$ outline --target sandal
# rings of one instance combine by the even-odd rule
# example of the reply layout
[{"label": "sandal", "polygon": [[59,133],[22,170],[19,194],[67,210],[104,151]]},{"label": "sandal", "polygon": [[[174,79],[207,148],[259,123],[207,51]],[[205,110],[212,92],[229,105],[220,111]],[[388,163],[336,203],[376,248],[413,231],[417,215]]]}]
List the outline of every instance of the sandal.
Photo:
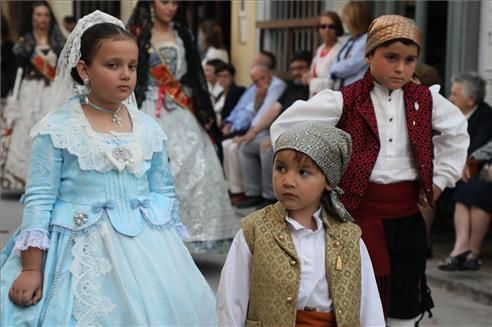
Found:
[{"label": "sandal", "polygon": [[479,270],[482,263],[481,259],[477,257],[476,258],[466,259],[463,263],[463,268],[466,270],[470,270],[475,271]]},{"label": "sandal", "polygon": [[468,250],[456,256],[448,256],[444,261],[439,264],[438,268],[441,270],[448,271],[465,270],[464,263],[468,255],[468,254],[472,252]]}]

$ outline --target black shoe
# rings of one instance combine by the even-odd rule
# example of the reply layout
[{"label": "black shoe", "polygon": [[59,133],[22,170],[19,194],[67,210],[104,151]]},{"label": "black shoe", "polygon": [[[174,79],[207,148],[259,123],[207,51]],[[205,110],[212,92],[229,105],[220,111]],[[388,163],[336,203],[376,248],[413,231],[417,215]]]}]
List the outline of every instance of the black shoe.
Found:
[{"label": "black shoe", "polygon": [[463,263],[463,268],[466,270],[470,270],[475,271],[479,270],[482,263],[481,259],[479,258],[473,258],[471,259],[466,259]]},{"label": "black shoe", "polygon": [[258,205],[256,207],[257,210],[261,209],[269,205],[276,203],[278,201],[275,199],[270,199],[262,198],[262,202]]},{"label": "black shoe", "polygon": [[262,202],[263,202],[263,198],[259,196],[246,196],[245,200],[244,200],[236,205],[237,208],[245,208],[254,207],[258,205]]},{"label": "black shoe", "polygon": [[448,271],[465,270],[464,263],[468,255],[471,251],[468,250],[456,256],[449,256],[437,267],[441,270]]}]

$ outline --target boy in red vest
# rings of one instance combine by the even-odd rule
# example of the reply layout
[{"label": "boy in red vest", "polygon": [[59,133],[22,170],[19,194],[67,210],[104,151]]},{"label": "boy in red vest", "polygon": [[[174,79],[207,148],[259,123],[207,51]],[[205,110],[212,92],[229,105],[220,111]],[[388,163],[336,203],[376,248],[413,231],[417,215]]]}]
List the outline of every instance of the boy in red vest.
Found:
[{"label": "boy in red vest", "polygon": [[[385,15],[377,18],[370,24],[365,53],[370,67],[363,78],[338,92],[327,90],[319,93],[308,101],[297,101],[274,122],[271,128],[272,141],[276,140],[282,132],[298,122],[314,120],[334,125],[350,134],[353,142],[353,156],[339,186],[346,192],[340,199],[362,229],[362,237],[368,248],[373,265],[388,325],[404,324],[413,325],[417,317],[433,307],[425,276],[426,242],[425,225],[417,205],[432,206],[445,187],[453,187],[460,178],[465,163],[469,141],[466,120],[457,107],[440,95],[436,89],[414,84],[411,79],[415,69],[422,40],[422,33],[413,20],[397,15]],[[432,138],[432,130],[436,130],[440,134]],[[431,159],[433,146],[435,158]]]}]

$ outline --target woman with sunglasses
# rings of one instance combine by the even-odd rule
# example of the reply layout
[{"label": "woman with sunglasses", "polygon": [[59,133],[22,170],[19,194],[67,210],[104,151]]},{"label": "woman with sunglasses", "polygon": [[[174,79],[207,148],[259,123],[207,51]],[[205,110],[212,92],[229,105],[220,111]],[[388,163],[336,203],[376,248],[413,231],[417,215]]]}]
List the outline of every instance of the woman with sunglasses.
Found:
[{"label": "woman with sunglasses", "polygon": [[333,81],[329,78],[328,73],[330,67],[333,62],[335,62],[337,54],[341,48],[341,44],[338,40],[338,37],[344,34],[343,26],[340,18],[336,12],[331,11],[327,11],[321,14],[318,27],[320,39],[322,40],[322,44],[318,48],[316,52],[316,56],[313,58],[310,71],[308,74],[307,80],[309,83],[310,97],[325,89],[331,88]]}]

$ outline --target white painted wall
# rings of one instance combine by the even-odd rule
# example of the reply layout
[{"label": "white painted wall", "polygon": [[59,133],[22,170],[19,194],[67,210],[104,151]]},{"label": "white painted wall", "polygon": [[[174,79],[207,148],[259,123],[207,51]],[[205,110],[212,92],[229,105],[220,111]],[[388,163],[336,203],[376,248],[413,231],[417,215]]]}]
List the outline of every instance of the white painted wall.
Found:
[{"label": "white painted wall", "polygon": [[72,7],[73,9],[73,2],[70,0],[50,0],[49,3],[52,9],[56,19],[59,26],[62,26],[63,19],[65,16],[69,16],[73,14]]}]

